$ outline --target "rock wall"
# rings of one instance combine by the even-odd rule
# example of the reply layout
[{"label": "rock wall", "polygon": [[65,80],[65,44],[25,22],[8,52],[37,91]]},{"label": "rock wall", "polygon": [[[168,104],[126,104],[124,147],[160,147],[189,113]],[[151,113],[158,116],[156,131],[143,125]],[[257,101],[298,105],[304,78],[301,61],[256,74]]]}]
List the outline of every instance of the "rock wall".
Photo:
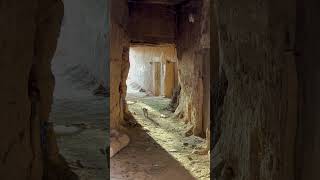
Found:
[{"label": "rock wall", "polygon": [[258,179],[289,180],[294,179],[294,162],[296,119],[297,108],[296,104],[297,98],[297,80],[295,58],[291,50],[294,49],[295,39],[295,0],[278,1],[268,0],[257,1],[247,0],[238,1],[228,0],[216,0],[214,5],[217,15],[217,24],[219,39],[220,70],[225,72],[228,83],[226,94],[224,98],[221,126],[221,136],[213,152],[213,162],[217,162],[216,167],[222,165],[221,169],[214,172],[216,176],[235,179]]},{"label": "rock wall", "polygon": [[160,43],[175,43],[176,23],[176,18],[174,11],[174,7],[162,5],[153,4],[135,3],[130,3],[129,6],[130,11],[129,16],[129,35],[132,42],[153,43],[159,44]]},{"label": "rock wall", "polygon": [[[91,1],[83,0],[69,0],[64,2],[65,12],[57,49],[53,62],[53,70],[57,80],[57,86],[55,94],[60,96],[60,89],[70,87],[70,85],[61,84],[60,76],[73,76],[75,81],[85,81],[84,74],[88,73],[92,81],[96,81],[95,83],[101,84],[105,87],[109,87],[109,73],[107,33],[108,33],[107,2],[104,0],[95,0]],[[71,92],[70,88],[63,90]],[[77,70],[80,74],[75,74]]]},{"label": "rock wall", "polygon": [[33,156],[31,146],[30,112],[31,106],[28,95],[28,84],[29,74],[34,56],[33,51],[34,51],[35,27],[35,21],[37,2],[36,0],[25,0],[17,2],[9,0],[1,1],[0,12],[0,40],[1,44],[0,49],[0,79],[2,83],[0,91],[0,109],[1,107],[0,115],[1,119],[0,132],[1,139],[0,148],[0,178],[6,180],[28,179]]},{"label": "rock wall", "polygon": [[71,0],[64,3],[65,9],[65,13],[58,42],[57,50],[54,57],[52,65],[53,72],[56,80],[54,95],[56,99],[61,98],[76,98],[88,96],[100,85],[107,89],[109,88],[109,60],[108,49],[108,33],[107,2],[103,0],[85,1],[87,0],[75,1]]},{"label": "rock wall", "polygon": [[129,70],[129,39],[127,34],[128,14],[128,8],[126,0],[111,0],[109,3],[110,10],[109,15],[109,30],[110,46],[109,44],[110,52],[109,58],[110,64],[110,129],[119,128],[124,119],[125,112],[127,111],[127,106],[125,102],[126,92],[126,81]]},{"label": "rock wall", "polygon": [[320,173],[318,169],[320,161],[320,155],[319,151],[320,147],[319,141],[320,135],[320,121],[319,123],[320,113],[319,109],[320,105],[320,64],[319,60],[320,56],[320,36],[318,32],[320,31],[320,26],[318,22],[320,15],[319,9],[320,5],[318,1],[312,0],[304,0],[306,1],[297,0],[297,22],[296,51],[297,61],[296,59],[298,73],[299,87],[299,112],[298,130],[296,148],[296,180],[302,180],[306,179],[315,180],[320,178]]},{"label": "rock wall", "polygon": [[1,160],[0,167],[0,179],[9,180],[24,179],[29,180],[39,180],[44,178],[49,180],[62,179],[68,179],[73,180],[78,178],[67,166],[67,163],[59,153],[52,125],[48,123],[52,100],[54,85],[54,79],[51,70],[51,63],[56,47],[61,25],[64,9],[62,1],[52,0],[44,1],[21,1],[17,2],[11,1],[1,1],[0,13],[1,33],[0,37],[1,47],[0,60],[1,58],[0,72],[1,80],[4,85],[1,89],[0,117],[2,118],[1,126],[0,130],[1,134],[0,156]]},{"label": "rock wall", "polygon": [[176,114],[183,114],[183,117],[186,122],[191,122],[193,126],[192,133],[199,136],[204,136],[206,130],[209,126],[210,118],[210,113],[209,109],[210,105],[210,86],[207,84],[210,80],[210,72],[209,65],[210,61],[209,50],[210,45],[209,14],[209,1],[190,1],[190,2],[179,7],[177,12],[178,16],[177,44],[178,64],[179,82],[181,86],[181,94],[180,103],[176,111]]}]

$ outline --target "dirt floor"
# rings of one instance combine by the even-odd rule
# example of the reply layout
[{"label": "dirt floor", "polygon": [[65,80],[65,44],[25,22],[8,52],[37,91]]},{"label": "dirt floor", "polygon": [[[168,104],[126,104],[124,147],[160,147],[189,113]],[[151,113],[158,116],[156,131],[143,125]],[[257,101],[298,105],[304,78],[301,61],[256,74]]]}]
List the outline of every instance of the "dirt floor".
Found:
[{"label": "dirt floor", "polygon": [[[170,99],[159,97],[155,97],[149,96],[145,93],[141,93],[137,91],[129,90],[127,100],[129,108],[136,120],[141,126],[129,127],[126,132],[131,137],[131,143],[111,159],[111,180],[191,180],[195,179],[200,180],[206,180],[210,179],[210,163],[208,155],[198,155],[191,153],[196,149],[203,147],[205,144],[205,140],[194,136],[186,137],[184,135],[189,126],[178,120],[172,117],[174,115],[165,109],[169,103]],[[149,118],[143,116],[142,108],[148,108]]]}]

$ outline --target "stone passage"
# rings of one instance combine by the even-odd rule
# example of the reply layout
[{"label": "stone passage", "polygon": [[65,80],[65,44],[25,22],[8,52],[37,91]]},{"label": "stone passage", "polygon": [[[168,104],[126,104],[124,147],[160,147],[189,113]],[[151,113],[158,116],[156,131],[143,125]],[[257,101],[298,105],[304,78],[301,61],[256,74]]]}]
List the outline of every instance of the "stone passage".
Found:
[{"label": "stone passage", "polygon": [[[59,152],[69,152],[63,141],[77,134],[91,143],[102,142],[109,129],[100,129],[106,124],[104,119],[95,119],[90,123],[61,124],[55,127],[48,114],[58,112],[60,106],[52,106],[54,85],[59,86],[59,78],[54,79],[51,70],[51,62],[56,50],[56,57],[66,57],[61,65],[74,60],[82,63],[68,69],[71,76],[69,80],[74,81],[74,74],[80,74],[84,83],[78,86],[80,96],[88,91],[102,96],[79,100],[81,106],[76,109],[80,112],[85,112],[82,108],[95,107],[90,112],[101,113],[100,108],[110,115],[110,129],[129,135],[130,143],[111,158],[111,176],[120,179],[131,177],[138,179],[208,179],[209,155],[210,150],[212,179],[252,180],[320,180],[319,166],[320,162],[320,120],[320,76],[319,69],[320,47],[319,0],[258,0],[119,0],[109,0],[105,7],[101,4],[107,1],[70,0],[66,1],[58,0],[0,0],[0,101],[0,180],[78,179],[67,165],[72,153],[64,159]],[[83,27],[101,20],[109,30],[96,32],[97,27],[79,30],[77,26],[66,33],[73,41],[65,46],[80,47],[72,58],[65,56],[70,51],[64,51],[66,47],[56,49],[59,32],[66,32],[62,24],[66,27],[72,23]],[[81,161],[76,161],[72,164],[90,174],[102,172]],[[108,91],[108,83],[110,87],[110,108],[101,103]],[[82,11],[66,11],[65,7],[78,7],[86,3]],[[143,63],[143,68],[132,75],[129,68],[139,69],[134,63]],[[104,148],[89,145],[91,151],[105,153]],[[93,14],[75,21],[69,19],[88,13]],[[131,93],[126,81],[138,90]],[[87,31],[97,33],[95,37],[87,36]],[[96,15],[109,9],[101,19]],[[147,109],[149,115],[143,116],[142,108]],[[137,53],[131,60],[130,49]],[[95,154],[94,159],[107,156]],[[167,55],[174,51],[175,59]],[[78,145],[80,141],[69,141]],[[124,170],[127,176],[120,176]],[[159,51],[159,47],[169,49]],[[83,118],[83,114],[75,113]]]},{"label": "stone passage", "polygon": [[[157,1],[120,0],[116,1],[111,0],[110,5],[110,22],[111,26],[110,33],[110,63],[112,80],[110,84],[111,114],[111,128],[129,135],[130,143],[111,159],[111,178],[122,179],[138,178],[155,179],[209,179],[209,158],[208,154],[210,143],[210,62],[209,51],[210,47],[209,32],[209,1],[167,1],[163,0]],[[148,165],[143,160],[150,162],[157,161],[161,159],[167,160],[158,164]],[[165,173],[170,167],[177,171],[176,177],[172,175],[172,169]],[[124,169],[128,172],[122,176],[120,172]],[[136,156],[130,156],[130,152],[136,152]],[[121,164],[126,161],[132,162],[128,165]],[[150,139],[142,145],[143,140]],[[159,144],[160,148],[152,143]],[[142,170],[147,169],[148,173]],[[170,158],[172,156],[178,160]]]}]

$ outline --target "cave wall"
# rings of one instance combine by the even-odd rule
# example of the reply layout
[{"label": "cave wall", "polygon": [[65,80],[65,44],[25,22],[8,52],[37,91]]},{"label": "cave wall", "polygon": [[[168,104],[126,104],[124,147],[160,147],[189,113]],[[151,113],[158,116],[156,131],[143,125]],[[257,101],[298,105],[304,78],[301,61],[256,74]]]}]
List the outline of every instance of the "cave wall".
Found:
[{"label": "cave wall", "polygon": [[2,84],[0,91],[0,109],[1,107],[0,115],[1,119],[0,132],[1,141],[0,146],[0,175],[1,179],[28,179],[30,165],[33,157],[30,143],[31,139],[30,119],[29,121],[31,105],[28,96],[28,80],[34,55],[35,24],[37,1],[33,0],[25,0],[17,2],[9,0],[1,1],[0,12],[0,40],[1,44],[0,49],[0,80]]},{"label": "cave wall", "polygon": [[320,165],[320,146],[319,142],[320,136],[320,121],[319,123],[320,113],[319,109],[320,105],[320,60],[319,62],[320,54],[320,34],[319,36],[320,26],[318,22],[320,15],[319,9],[320,5],[319,1],[313,0],[297,0],[297,29],[296,52],[297,60],[296,60],[298,72],[299,86],[299,113],[298,130],[296,148],[297,148],[296,155],[296,180],[302,180],[307,179],[313,180],[320,179],[320,173],[318,169]]},{"label": "cave wall", "polygon": [[125,113],[127,109],[125,101],[126,93],[126,81],[129,70],[129,39],[127,34],[128,14],[128,8],[126,0],[111,0],[109,3],[110,10],[109,15],[109,39],[110,37],[109,46],[110,52],[109,56],[110,66],[110,128],[119,128],[124,118]]},{"label": "cave wall", "polygon": [[[0,179],[9,180],[22,179],[31,180],[38,180],[42,179],[43,171],[43,163],[47,164],[47,170],[51,180],[56,178],[69,170],[67,166],[61,162],[56,145],[54,133],[52,131],[52,126],[48,125],[46,142],[48,147],[47,154],[43,155],[40,142],[40,122],[48,121],[48,115],[50,111],[51,101],[54,81],[51,72],[51,61],[55,50],[61,22],[63,15],[63,2],[50,0],[42,1],[32,1],[2,1],[0,8],[0,40],[1,44],[0,49],[0,79],[3,85],[0,91],[0,109],[1,124],[0,129],[1,140],[0,149]],[[65,172],[58,172],[53,165],[53,160]],[[45,156],[46,161],[42,161]]]},{"label": "cave wall", "polygon": [[184,121],[189,122],[193,125],[193,135],[204,136],[205,130],[209,127],[210,117],[210,87],[208,82],[210,82],[210,55],[209,50],[210,46],[209,13],[209,1],[190,1],[190,2],[179,7],[177,11],[178,16],[177,19],[178,25],[177,23],[178,30],[176,43],[177,43],[178,66],[179,82],[181,86],[181,92],[180,103],[176,111],[176,115],[183,113],[183,117]]},{"label": "cave wall", "polygon": [[[95,88],[100,84],[105,87],[109,87],[109,80],[108,43],[107,35],[108,31],[107,4],[106,0],[95,0],[91,1],[83,0],[69,0],[64,2],[65,12],[58,42],[58,46],[53,60],[52,67],[56,80],[55,96],[61,97],[62,95],[71,97],[75,93],[72,88],[74,87],[69,84],[76,82],[78,86],[83,86],[86,88],[91,90]],[[73,79],[73,82],[67,81],[64,79]]]},{"label": "cave wall", "polygon": [[175,43],[176,19],[174,8],[175,7],[155,4],[133,3],[129,3],[129,28],[130,26],[129,33],[130,39],[132,42],[155,43],[157,44],[162,43]]},{"label": "cave wall", "polygon": [[238,179],[259,179],[290,180],[294,179],[294,160],[297,104],[297,79],[295,59],[295,55],[292,50],[295,43],[295,0],[278,1],[270,0],[255,1],[251,0],[234,1],[230,0],[216,0],[213,5],[217,15],[217,25],[219,41],[219,51],[220,69],[225,72],[228,83],[228,87],[224,99],[221,123],[221,136],[218,143],[214,148],[212,162],[221,162],[222,170],[214,172],[219,177]]},{"label": "cave wall", "polygon": [[211,20],[210,13],[211,9],[210,8],[210,0],[203,0],[202,8],[201,33],[200,42],[201,54],[201,58],[204,61],[202,69],[203,69],[203,76],[202,74],[204,84],[203,107],[203,125],[202,130],[207,133],[206,134],[206,136],[208,148],[210,148],[210,144],[211,138],[207,136],[210,136],[210,132],[206,132],[208,129],[210,130],[211,116],[210,118],[211,110],[211,85],[212,81],[211,74],[211,65],[210,67],[211,61],[212,61],[210,51],[211,45],[211,41],[210,18]]}]

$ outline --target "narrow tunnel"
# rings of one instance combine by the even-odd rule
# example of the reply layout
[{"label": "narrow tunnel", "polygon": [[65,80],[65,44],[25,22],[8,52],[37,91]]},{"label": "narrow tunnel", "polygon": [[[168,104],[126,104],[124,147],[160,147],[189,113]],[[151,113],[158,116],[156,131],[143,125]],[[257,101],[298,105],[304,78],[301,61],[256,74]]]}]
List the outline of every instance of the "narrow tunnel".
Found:
[{"label": "narrow tunnel", "polygon": [[110,17],[111,21],[110,62],[112,80],[110,89],[111,107],[111,135],[110,139],[111,163],[111,179],[210,179],[209,137],[210,93],[210,74],[209,39],[205,39],[209,32],[207,31],[209,18],[208,5],[200,1],[162,1],[158,2],[150,1],[111,1],[111,12]]},{"label": "narrow tunnel", "polygon": [[[320,130],[320,101],[319,90],[320,76],[319,72],[320,45],[319,26],[320,6],[318,0],[285,0],[281,1],[267,0],[216,0],[212,1],[206,0],[118,0],[100,1],[22,0],[18,1],[2,0],[0,4],[0,139],[0,180],[75,180],[81,178],[94,179],[103,176],[103,156],[109,154],[98,149],[108,143],[109,138],[105,137],[109,129],[102,129],[104,119],[93,119],[107,112],[110,118],[110,133],[111,179],[174,179],[209,179],[209,157],[210,159],[210,179],[257,180],[320,180]],[[134,64],[140,60],[139,49],[148,48],[143,54],[154,52],[150,48],[159,47],[165,44],[174,46],[176,59],[167,58],[176,65],[175,71],[173,87],[166,91],[166,61],[150,60],[145,64],[153,75],[144,75],[130,74],[130,66],[138,71]],[[86,28],[88,24],[95,24],[100,20],[106,23],[108,31],[105,40],[103,34],[92,33],[98,27]],[[104,84],[110,84],[109,108],[104,106],[100,98],[91,94],[106,95]],[[94,48],[101,41],[109,42],[102,48],[109,50],[107,57]],[[99,19],[99,14],[108,10],[106,19]],[[188,140],[199,139],[194,148]],[[156,59],[163,56],[154,53],[149,57]],[[68,47],[77,47],[77,53],[72,53]],[[66,30],[73,22],[78,28]],[[97,57],[103,57],[109,61],[95,61]],[[110,73],[102,73],[109,63]],[[143,114],[143,108],[148,110],[148,119]],[[131,55],[132,49],[136,49],[136,55]],[[90,62],[86,59],[90,49]],[[72,88],[65,91],[61,86]],[[77,136],[81,142],[74,141]],[[107,1],[107,7],[101,5]],[[86,114],[87,109],[93,114]],[[54,83],[57,87],[53,93]]]}]

